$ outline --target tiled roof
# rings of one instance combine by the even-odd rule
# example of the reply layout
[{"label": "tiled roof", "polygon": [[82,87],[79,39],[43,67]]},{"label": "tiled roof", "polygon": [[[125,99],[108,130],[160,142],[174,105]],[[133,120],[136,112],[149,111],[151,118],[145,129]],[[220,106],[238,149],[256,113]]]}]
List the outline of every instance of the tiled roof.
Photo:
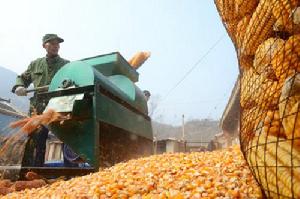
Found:
[{"label": "tiled roof", "polygon": [[7,103],[5,102],[1,102],[0,100],[0,108],[6,110],[14,112],[18,112],[16,110]]},{"label": "tiled roof", "polygon": [[20,116],[22,116],[27,115],[23,113],[11,105],[11,104],[4,101],[0,101],[0,114],[9,115]]}]

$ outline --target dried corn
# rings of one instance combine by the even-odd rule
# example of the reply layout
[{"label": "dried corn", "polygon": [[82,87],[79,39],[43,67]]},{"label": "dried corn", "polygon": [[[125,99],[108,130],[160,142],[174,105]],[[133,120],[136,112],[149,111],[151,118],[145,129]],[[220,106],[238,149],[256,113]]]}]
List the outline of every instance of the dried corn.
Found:
[{"label": "dried corn", "polygon": [[244,71],[241,81],[241,97],[240,102],[242,107],[246,109],[249,109],[255,106],[256,104],[255,100],[257,96],[258,92],[257,91],[259,88],[262,82],[262,80],[261,76],[256,73],[251,67],[249,70]]},{"label": "dried corn", "polygon": [[272,27],[275,21],[275,20],[272,13],[272,5],[271,7],[269,1],[265,0],[261,0],[258,5],[250,20],[249,24],[247,27],[243,41],[240,51],[240,56],[245,56],[254,55],[257,48],[261,43],[270,37],[271,37],[272,33]]},{"label": "dried corn", "polygon": [[233,22],[228,22],[224,24],[226,29],[229,36],[232,40],[235,45],[236,42],[236,38],[237,40],[236,36],[237,26],[237,22],[235,21]]},{"label": "dried corn", "polygon": [[[231,16],[235,16],[234,20],[239,20],[236,30],[235,41],[241,74],[241,94],[240,98],[241,110],[241,143],[243,151],[252,171],[255,175],[258,182],[264,190],[266,195],[271,198],[300,198],[300,115],[298,116],[300,101],[300,74],[296,74],[300,71],[300,26],[300,13],[299,0],[260,0],[254,12],[252,7],[249,7],[247,14],[240,18],[238,12],[231,13]],[[289,35],[288,41],[282,40],[287,38]],[[282,38],[274,38],[275,35]],[[273,32],[276,31],[285,31],[283,32]]]},{"label": "dried corn", "polygon": [[188,154],[179,153],[171,154],[156,155],[127,162],[118,164],[108,169],[102,170],[96,173],[66,181],[57,182],[47,187],[8,194],[4,198],[76,198],[158,198],[237,198],[262,198],[261,193],[248,168],[246,163],[243,158],[238,145],[236,147],[213,152],[196,152]]},{"label": "dried corn", "polygon": [[241,134],[242,132],[241,141],[240,139],[242,147],[243,146],[247,146],[251,139],[252,140],[253,139],[256,128],[260,128],[262,122],[266,115],[266,111],[261,109],[260,108],[255,106],[250,109],[244,109],[242,113],[241,111],[241,120],[243,123],[243,125],[241,127]]},{"label": "dried corn", "polygon": [[245,16],[245,15],[250,14],[254,11],[258,4],[258,0],[246,0],[248,1],[242,0],[215,0],[215,3],[217,7],[223,21],[227,23],[228,22],[238,21],[239,20]]},{"label": "dried corn", "polygon": [[300,53],[300,34],[292,36],[291,36],[286,43],[285,42],[284,48],[281,48],[271,61],[271,64],[279,81],[283,81],[287,78],[295,73],[295,70],[300,71],[300,61],[298,57],[299,57]]},{"label": "dried corn", "polygon": [[300,148],[300,116],[298,116],[300,99],[300,74],[296,74],[298,75],[291,77],[287,79],[282,90],[282,93],[280,97],[280,101],[281,103],[279,105],[280,117],[283,118],[283,125],[287,138],[292,139],[294,139],[294,145],[295,145]]},{"label": "dried corn", "polygon": [[[260,45],[256,51],[254,60],[253,65],[257,73],[258,72],[260,74],[264,72],[264,71],[271,62],[273,58],[277,55],[279,50],[281,50],[284,46],[285,43],[284,40],[277,38],[269,38]],[[273,70],[271,71],[267,71],[274,74]]]},{"label": "dried corn", "polygon": [[261,131],[266,134],[275,136],[285,138],[285,134],[284,131],[279,114],[279,110],[268,110],[266,116],[265,116],[263,121],[262,124],[258,124],[262,126],[256,128],[256,131],[260,129],[258,128],[262,128]]},{"label": "dried corn", "polygon": [[291,33],[295,32],[294,31],[294,27],[292,13],[293,11],[296,7],[298,3],[298,0],[272,0],[273,10],[273,15],[275,16],[276,22],[274,25],[274,29],[277,31],[287,31]]},{"label": "dried corn", "polygon": [[259,1],[257,0],[235,0],[235,11],[237,14],[239,19],[240,18],[241,18],[248,14],[252,14],[255,9],[257,6]]},{"label": "dried corn", "polygon": [[255,171],[257,177],[264,187],[267,194],[274,193],[269,196],[275,196],[277,193],[285,197],[292,197],[292,192],[296,197],[300,196],[300,171],[296,168],[300,166],[300,152],[296,149],[292,149],[291,141],[286,140],[273,136],[267,136],[267,134],[261,132],[257,132],[255,137],[251,143],[251,148],[249,151],[247,158],[251,164],[251,168]]},{"label": "dried corn", "polygon": [[256,92],[257,92],[255,99],[256,104],[262,108],[263,109],[275,109],[278,107],[280,94],[282,94],[280,92],[283,85],[279,82],[266,79],[259,85]]},{"label": "dried corn", "polygon": [[244,39],[247,27],[249,24],[251,17],[251,15],[247,15],[241,20],[240,20],[237,26],[236,37],[236,46],[238,51],[237,51],[239,55],[239,62],[240,68],[248,70],[249,69],[253,67],[253,56],[242,55],[240,50],[242,46]]},{"label": "dried corn", "polygon": [[42,125],[47,125],[53,122],[58,121],[63,121],[67,119],[69,119],[69,115],[64,115],[63,113],[59,113],[51,109],[47,110],[47,111],[40,115],[33,115],[32,117],[19,120],[10,124],[10,127],[13,128],[21,127],[21,131],[27,134],[31,134],[33,132]]},{"label": "dried corn", "polygon": [[151,53],[149,52],[139,52],[135,54],[128,62],[133,68],[137,69],[150,57]]},{"label": "dried corn", "polygon": [[238,15],[238,14],[235,9],[235,0],[215,0],[215,3],[221,17],[224,22],[230,22],[237,21]]},{"label": "dried corn", "polygon": [[245,16],[238,22],[237,26],[236,35],[235,34],[236,40],[236,44],[238,49],[241,48],[243,41],[245,35],[246,29],[250,21],[251,17],[251,15],[247,15]]}]

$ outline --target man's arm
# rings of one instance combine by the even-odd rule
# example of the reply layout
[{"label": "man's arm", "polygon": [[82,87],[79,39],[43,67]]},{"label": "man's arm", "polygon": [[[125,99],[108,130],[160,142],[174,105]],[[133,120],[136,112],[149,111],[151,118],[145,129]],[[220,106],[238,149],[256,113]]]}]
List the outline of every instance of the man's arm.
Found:
[{"label": "man's arm", "polygon": [[26,71],[20,75],[17,76],[16,80],[16,84],[13,86],[12,91],[14,94],[16,89],[16,88],[20,86],[27,88],[32,82],[31,76],[32,64],[32,62],[28,67]]}]

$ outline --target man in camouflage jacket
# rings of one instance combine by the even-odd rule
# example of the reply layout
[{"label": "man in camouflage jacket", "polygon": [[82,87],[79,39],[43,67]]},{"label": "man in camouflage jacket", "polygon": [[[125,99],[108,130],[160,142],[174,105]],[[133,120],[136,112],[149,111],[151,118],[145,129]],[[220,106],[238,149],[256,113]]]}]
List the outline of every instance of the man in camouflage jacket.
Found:
[{"label": "man in camouflage jacket", "polygon": [[[42,38],[43,46],[47,53],[45,57],[37,59],[31,62],[26,71],[17,77],[15,86],[12,88],[12,92],[19,96],[27,96],[27,88],[32,82],[35,88],[42,87],[50,84],[51,81],[57,71],[66,64],[70,62],[62,58],[58,54],[60,45],[64,40],[55,34],[47,34]],[[23,165],[28,166],[43,166],[44,162],[45,151],[46,145],[46,140],[48,136],[48,129],[43,127],[32,134],[28,141],[26,148],[26,152],[23,159]],[[35,109],[40,115],[45,107],[41,103],[36,100],[36,92],[30,100],[30,115]]]}]

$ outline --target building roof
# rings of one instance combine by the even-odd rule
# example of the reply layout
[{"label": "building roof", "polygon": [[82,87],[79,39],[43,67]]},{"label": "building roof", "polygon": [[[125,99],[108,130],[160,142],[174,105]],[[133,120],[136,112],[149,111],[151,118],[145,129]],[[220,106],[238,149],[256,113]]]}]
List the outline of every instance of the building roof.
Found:
[{"label": "building roof", "polygon": [[221,130],[225,130],[229,133],[233,133],[238,127],[240,116],[240,78],[239,75],[236,81],[230,97],[223,113],[220,122],[220,127],[223,129]]},{"label": "building roof", "polygon": [[183,140],[172,137],[168,137],[170,138],[159,139],[156,141],[175,141],[180,142]]},{"label": "building roof", "polygon": [[0,101],[0,114],[12,116],[21,117],[25,117],[26,115],[26,114],[20,111],[16,108],[6,101],[2,101],[4,100]]}]

